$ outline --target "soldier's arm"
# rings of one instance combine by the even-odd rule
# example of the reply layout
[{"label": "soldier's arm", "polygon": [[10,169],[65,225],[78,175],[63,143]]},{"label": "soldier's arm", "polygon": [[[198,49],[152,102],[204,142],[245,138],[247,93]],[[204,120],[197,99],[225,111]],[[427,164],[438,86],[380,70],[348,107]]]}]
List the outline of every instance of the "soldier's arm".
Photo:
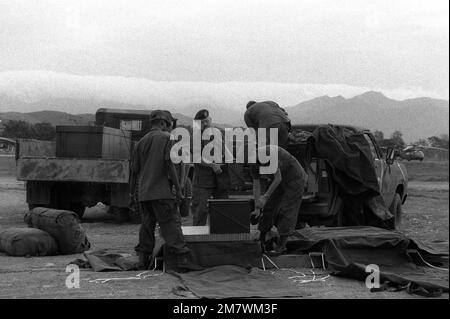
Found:
[{"label": "soldier's arm", "polygon": [[177,195],[177,197],[182,197],[182,191],[179,180],[175,165],[171,159],[170,154],[173,143],[170,139],[171,138],[168,138],[166,144],[164,152],[165,154],[164,158],[166,162],[167,172],[168,170],[168,175],[173,184],[174,184]]},{"label": "soldier's arm", "polygon": [[278,168],[276,174],[275,172],[274,178],[272,182],[268,188],[266,192],[263,196],[267,198],[271,198],[270,197],[280,184],[282,180],[282,178],[280,168]]},{"label": "soldier's arm", "polygon": [[132,156],[130,168],[130,177],[129,181],[130,187],[130,197],[134,197],[136,189],[136,184],[137,178],[140,168],[139,157],[137,153],[137,148],[135,145],[135,148],[132,154]]},{"label": "soldier's arm", "polygon": [[257,123],[254,122],[251,117],[248,111],[247,111],[244,116],[244,120],[247,126],[247,127],[251,128],[255,128],[256,130],[257,126]]}]

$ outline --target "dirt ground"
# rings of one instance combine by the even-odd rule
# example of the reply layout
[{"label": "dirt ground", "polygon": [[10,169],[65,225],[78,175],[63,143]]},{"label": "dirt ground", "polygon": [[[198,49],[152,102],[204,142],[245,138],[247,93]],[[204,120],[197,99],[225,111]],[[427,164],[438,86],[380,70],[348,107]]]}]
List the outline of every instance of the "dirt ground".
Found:
[{"label": "dirt ground", "polygon": [[[132,277],[139,272],[98,273],[86,270],[81,271],[80,289],[67,289],[65,283],[68,273],[65,272],[67,263],[83,255],[28,258],[10,257],[0,253],[0,298],[168,298],[180,298],[171,291],[179,284],[179,280],[168,274],[163,274],[159,271],[155,272],[155,276],[141,280],[115,281],[103,284],[90,282],[91,279],[117,277]],[[403,224],[401,230],[411,237],[427,243],[440,242],[449,242],[449,198],[448,165],[437,172],[433,171],[432,175],[445,176],[439,181],[428,175],[426,181],[422,178],[413,178],[410,184],[409,196],[404,208]],[[83,224],[94,248],[110,248],[131,253],[137,241],[138,225],[113,223],[103,207],[98,206],[87,210]],[[15,180],[14,173],[11,169],[11,159],[0,158],[0,230],[12,227],[24,227],[23,216],[27,209],[23,183]],[[371,293],[362,282],[336,277],[330,277],[323,282],[315,282],[297,285],[300,293],[305,298],[421,298],[415,295],[410,295],[405,292],[383,292]],[[441,298],[449,298],[448,293]],[[423,170],[420,175],[424,176]],[[279,273],[283,276],[290,276]]]}]

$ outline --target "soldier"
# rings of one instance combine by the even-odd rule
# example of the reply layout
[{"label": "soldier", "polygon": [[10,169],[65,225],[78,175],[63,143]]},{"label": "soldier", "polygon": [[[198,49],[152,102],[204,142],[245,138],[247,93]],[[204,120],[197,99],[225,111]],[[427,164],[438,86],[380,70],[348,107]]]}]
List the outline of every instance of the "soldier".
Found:
[{"label": "soldier", "polygon": [[[244,119],[247,126],[256,130],[259,128],[267,128],[266,137],[266,145],[277,145],[285,149],[287,146],[289,133],[291,129],[291,122],[286,111],[273,101],[260,102],[250,101],[247,105],[247,111],[245,112]],[[278,129],[278,141],[270,141],[269,136],[270,128],[274,128]]]},{"label": "soldier", "polygon": [[[170,158],[171,143],[170,134],[174,120],[170,112],[157,110],[150,114],[151,130],[135,145],[131,165],[130,190],[131,201],[133,204],[137,178],[139,179],[138,188],[138,195],[140,208],[142,215],[142,221],[139,233],[139,242],[135,249],[139,257],[139,269],[148,269],[155,243],[155,231],[156,223],[160,225],[161,234],[167,246],[176,256],[177,271],[181,272],[202,269],[188,260],[190,252],[185,242],[181,227],[181,218],[176,206],[176,200],[182,200],[183,196],[174,165]],[[172,185],[176,190],[176,196],[172,192]]]},{"label": "soldier", "polygon": [[[206,225],[208,213],[207,202],[211,196],[216,199],[227,199],[230,186],[230,178],[227,164],[207,163],[202,160],[202,163],[198,163],[194,164],[193,192],[192,201],[193,223],[194,226],[202,226]],[[195,120],[201,121],[201,132],[203,133],[205,129],[212,127],[212,120],[209,114],[208,110],[202,109],[195,116]],[[202,141],[201,150],[210,141]]]},{"label": "soldier", "polygon": [[[278,154],[278,166],[276,172],[271,177],[272,181],[263,195],[259,197],[255,195],[255,208],[262,211],[259,218],[260,239],[264,245],[266,233],[270,231],[273,225],[277,227],[280,237],[279,242],[275,250],[268,252],[273,255],[278,255],[286,252],[286,245],[288,236],[295,230],[303,193],[307,180],[307,175],[300,163],[287,151],[279,147],[272,145],[267,145],[267,154]],[[259,165],[252,165],[252,175],[254,185],[259,185],[260,181]]]}]

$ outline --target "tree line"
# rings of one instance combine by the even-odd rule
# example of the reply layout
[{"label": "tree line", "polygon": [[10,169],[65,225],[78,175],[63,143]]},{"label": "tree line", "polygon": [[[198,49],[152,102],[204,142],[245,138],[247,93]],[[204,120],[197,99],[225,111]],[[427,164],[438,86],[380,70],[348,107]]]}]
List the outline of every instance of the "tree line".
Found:
[{"label": "tree line", "polygon": [[27,122],[20,120],[10,120],[3,124],[3,128],[0,136],[10,138],[22,138],[44,140],[51,140],[55,138],[56,134],[56,128],[52,124],[48,123],[41,123],[31,124]]},{"label": "tree line", "polygon": [[[429,138],[420,139],[410,144],[419,148],[424,154],[426,159],[435,160],[449,160],[449,134],[440,134],[442,135],[427,137]],[[376,130],[374,132],[374,136],[378,142],[381,147],[393,147],[399,150],[405,149],[406,144],[403,139],[403,134],[399,131],[395,131],[389,138],[385,138],[383,132]]]},{"label": "tree line", "polygon": [[[3,129],[0,133],[0,136],[11,138],[26,138],[44,140],[51,140],[55,138],[56,134],[56,129],[51,123],[39,123],[33,124],[20,120],[10,120],[3,124]],[[383,131],[375,130],[373,134],[376,140],[377,140],[381,147],[394,147],[398,149],[403,149],[406,145],[401,131],[396,131],[391,134],[389,138],[385,138]],[[418,146],[432,147],[445,149],[449,149],[449,134],[443,134],[438,136],[432,136],[425,139],[421,139],[411,144]],[[188,128],[192,130],[191,126],[186,128]]]},{"label": "tree line", "polygon": [[[406,144],[403,139],[403,135],[401,131],[396,131],[391,134],[390,138],[385,138],[384,133],[376,129],[373,134],[376,139],[381,146],[389,146],[397,148],[405,148]],[[412,145],[419,146],[431,147],[445,149],[449,149],[449,134],[442,134],[438,136],[432,136],[424,139],[420,139],[410,144]]]}]

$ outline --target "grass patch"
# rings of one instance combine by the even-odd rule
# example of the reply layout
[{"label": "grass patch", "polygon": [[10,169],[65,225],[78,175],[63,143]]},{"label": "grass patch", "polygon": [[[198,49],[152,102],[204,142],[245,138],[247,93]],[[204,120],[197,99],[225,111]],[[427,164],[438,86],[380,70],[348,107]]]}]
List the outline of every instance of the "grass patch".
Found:
[{"label": "grass patch", "polygon": [[437,182],[444,182],[449,181],[449,161],[427,161],[421,162],[413,161],[409,162],[405,161],[402,161],[406,168],[408,173],[409,180],[412,181]]}]

